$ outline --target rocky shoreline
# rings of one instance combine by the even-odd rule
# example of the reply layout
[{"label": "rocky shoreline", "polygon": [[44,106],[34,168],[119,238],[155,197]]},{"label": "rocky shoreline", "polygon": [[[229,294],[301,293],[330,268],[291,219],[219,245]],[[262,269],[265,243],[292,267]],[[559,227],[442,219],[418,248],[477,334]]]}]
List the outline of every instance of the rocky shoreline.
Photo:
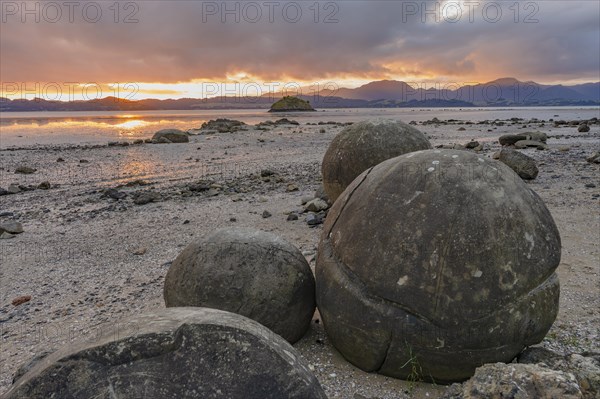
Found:
[{"label": "rocky shoreline", "polygon": [[[98,329],[113,329],[121,318],[163,307],[162,288],[169,265],[188,243],[218,227],[249,226],[276,233],[296,245],[314,270],[316,248],[326,211],[314,192],[321,186],[320,163],[330,141],[344,127],[342,123],[299,124],[288,121],[250,125],[222,122],[190,131],[189,142],[177,143],[127,142],[102,145],[57,145],[1,149],[0,200],[0,224],[19,223],[24,231],[0,240],[2,263],[0,278],[0,393],[8,389],[16,369],[32,357],[97,333]],[[533,159],[540,172],[528,184],[540,195],[552,213],[562,235],[563,255],[558,271],[562,287],[559,317],[541,346],[563,354],[600,351],[600,299],[596,291],[600,281],[598,240],[600,191],[599,164],[592,159],[600,149],[600,125],[597,118],[585,121],[563,121],[510,118],[506,120],[483,121],[435,120],[414,123],[436,146],[466,149],[491,157],[500,149],[499,136],[542,131],[547,137],[545,148],[538,145],[517,150]],[[442,396],[448,389],[444,386],[402,381],[360,371],[347,363],[328,341],[317,312],[307,335],[293,346],[301,352],[330,398],[433,398]]]}]

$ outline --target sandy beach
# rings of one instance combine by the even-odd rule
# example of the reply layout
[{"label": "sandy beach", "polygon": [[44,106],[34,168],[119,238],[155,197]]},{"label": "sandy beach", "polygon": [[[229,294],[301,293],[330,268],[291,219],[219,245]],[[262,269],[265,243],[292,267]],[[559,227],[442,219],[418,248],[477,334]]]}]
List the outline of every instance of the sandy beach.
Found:
[{"label": "sandy beach", "polygon": [[[317,124],[328,120],[317,115],[296,125],[280,125],[262,131],[250,124],[246,130],[230,133],[192,135],[189,143],[108,146],[104,143],[21,145],[1,149],[0,187],[5,189],[12,183],[26,188],[20,193],[0,197],[0,221],[20,221],[25,231],[14,238],[0,241],[0,394],[8,390],[17,367],[37,355],[94,335],[100,329],[119,329],[119,320],[164,306],[162,288],[169,265],[188,243],[221,226],[249,226],[272,232],[296,244],[313,268],[322,226],[309,226],[304,220],[286,221],[287,213],[302,209],[302,198],[311,197],[320,185],[320,163],[330,141],[343,127],[344,119],[333,119],[334,124]],[[600,123],[592,124],[588,133],[578,133],[577,126],[555,125],[547,121],[511,120],[512,114],[502,121],[447,122],[447,117],[431,123],[416,122],[416,127],[427,134],[434,146],[477,140],[485,146],[482,153],[489,157],[500,148],[497,138],[503,134],[538,130],[547,134],[549,150],[521,150],[536,160],[540,170],[538,178],[527,183],[546,203],[558,226],[562,240],[562,260],[558,269],[561,285],[560,311],[557,319],[541,346],[560,352],[600,351],[600,165],[587,162],[586,158],[600,150]],[[330,398],[437,398],[446,390],[445,386],[408,382],[363,372],[345,361],[329,342],[317,312],[307,336],[294,345],[311,366]],[[139,191],[157,193],[155,202],[137,206],[133,200]],[[128,195],[120,201],[104,195],[110,187]],[[38,170],[32,174],[14,174],[15,168],[24,164]],[[17,307],[10,302],[20,295],[31,295],[31,300]],[[196,191],[190,187],[201,182],[209,185],[212,190]],[[28,189],[49,181],[50,189]],[[265,168],[275,173],[268,178],[260,177]],[[273,216],[262,217],[265,210]]]}]

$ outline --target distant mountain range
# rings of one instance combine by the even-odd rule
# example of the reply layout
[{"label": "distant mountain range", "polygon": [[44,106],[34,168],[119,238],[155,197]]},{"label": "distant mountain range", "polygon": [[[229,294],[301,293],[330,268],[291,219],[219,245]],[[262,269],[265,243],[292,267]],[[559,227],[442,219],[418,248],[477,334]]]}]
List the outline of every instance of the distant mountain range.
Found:
[{"label": "distant mountain range", "polygon": [[[375,81],[356,88],[341,88],[337,90],[325,90],[309,95],[298,96],[310,102],[314,108],[357,108],[370,107],[374,108],[415,107],[532,106],[579,106],[600,105],[600,82],[568,86],[560,85],[543,85],[531,81],[523,82],[513,78],[503,78],[487,83],[458,87],[438,85],[416,88],[406,82],[390,80]],[[109,97],[95,100],[62,102],[39,99],[27,100],[0,98],[0,112],[29,111],[131,111],[154,110],[244,109],[265,109],[283,95],[270,93],[259,97],[221,97],[206,99],[187,98],[162,100],[152,99],[132,101]]]}]

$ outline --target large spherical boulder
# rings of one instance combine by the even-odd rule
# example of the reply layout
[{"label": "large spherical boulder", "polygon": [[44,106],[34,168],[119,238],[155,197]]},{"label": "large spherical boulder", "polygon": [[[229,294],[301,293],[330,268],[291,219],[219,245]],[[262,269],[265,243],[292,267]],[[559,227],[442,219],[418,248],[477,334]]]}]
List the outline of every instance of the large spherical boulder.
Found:
[{"label": "large spherical boulder", "polygon": [[164,298],[167,307],[192,306],[215,308],[240,314],[259,322],[292,343],[300,339],[307,330],[315,310],[315,284],[312,272],[305,258],[295,246],[273,234],[250,228],[227,228],[217,230],[205,238],[194,241],[175,259],[166,276],[164,288]]},{"label": "large spherical boulder", "polygon": [[176,398],[269,398],[326,399],[325,395],[318,382],[296,350],[284,340],[261,325],[240,315],[213,309],[199,308],[170,308],[116,323],[113,328],[100,328],[88,342],[70,345],[39,361],[24,375],[16,380],[12,388],[3,398],[7,399],[86,398],[140,398],[153,399]]},{"label": "large spherical boulder", "polygon": [[324,189],[330,200],[334,202],[349,184],[360,174],[365,170],[386,160],[407,153],[432,148],[425,135],[415,128],[400,121],[383,119],[376,119],[359,122],[344,128],[333,140],[327,150],[322,162],[322,170]]},{"label": "large spherical boulder", "polygon": [[560,260],[561,246],[559,233],[550,213],[540,198],[507,165],[466,151],[454,150],[428,150],[408,154],[388,160],[364,172],[347,188],[329,212],[319,246],[316,270],[318,308],[333,345],[351,362],[362,369],[400,378],[418,378],[446,382],[466,379],[483,363],[510,361],[525,347],[541,341],[554,321],[558,312],[559,282],[555,272]]}]

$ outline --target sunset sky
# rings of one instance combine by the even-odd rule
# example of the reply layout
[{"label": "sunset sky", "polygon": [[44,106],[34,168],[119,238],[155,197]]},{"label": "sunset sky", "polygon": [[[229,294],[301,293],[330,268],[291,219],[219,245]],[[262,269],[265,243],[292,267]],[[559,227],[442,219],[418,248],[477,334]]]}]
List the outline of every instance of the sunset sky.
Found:
[{"label": "sunset sky", "polygon": [[600,1],[480,1],[410,1],[262,2],[139,1],[135,2],[76,2],[69,8],[62,2],[1,2],[0,47],[0,77],[3,97],[16,98],[78,99],[114,95],[129,99],[199,97],[241,92],[250,95],[288,87],[332,84],[341,87],[355,87],[373,80],[393,79],[424,84],[439,82],[468,83],[489,81],[503,76],[545,83],[575,84],[600,80]]}]

